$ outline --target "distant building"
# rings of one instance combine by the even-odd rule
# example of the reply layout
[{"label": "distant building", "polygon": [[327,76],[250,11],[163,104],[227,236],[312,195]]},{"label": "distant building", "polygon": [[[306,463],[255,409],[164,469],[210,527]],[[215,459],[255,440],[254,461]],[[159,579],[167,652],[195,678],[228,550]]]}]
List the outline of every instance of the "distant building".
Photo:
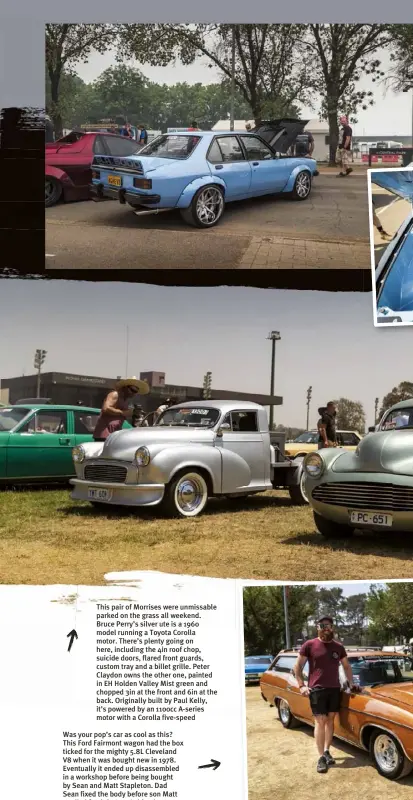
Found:
[{"label": "distant building", "polygon": [[[54,404],[71,405],[81,404],[86,406],[100,408],[105,397],[110,390],[114,388],[117,378],[111,378],[51,372],[41,374],[41,396],[49,398]],[[160,405],[161,401],[169,397],[178,402],[203,400],[203,392],[202,387],[183,386],[166,383],[165,372],[148,371],[140,373],[140,378],[147,381],[150,387],[150,393],[140,397],[139,401],[146,413],[154,410]],[[25,398],[32,398],[36,396],[37,382],[37,374],[4,379],[1,382],[1,392],[8,393],[6,402],[14,403]],[[274,405],[281,406],[283,401],[283,397],[216,389],[212,388],[211,399],[235,399],[256,402],[264,406]]]}]

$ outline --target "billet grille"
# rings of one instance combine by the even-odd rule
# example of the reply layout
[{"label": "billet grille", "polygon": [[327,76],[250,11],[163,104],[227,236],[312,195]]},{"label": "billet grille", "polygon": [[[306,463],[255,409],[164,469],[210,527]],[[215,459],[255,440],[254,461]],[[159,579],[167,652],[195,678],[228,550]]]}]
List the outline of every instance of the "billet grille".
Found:
[{"label": "billet grille", "polygon": [[93,482],[125,483],[127,475],[127,468],[121,465],[99,464],[90,464],[85,466],[84,474],[85,480]]},{"label": "billet grille", "polygon": [[345,506],[349,508],[357,508],[388,511],[413,511],[413,487],[406,487],[392,484],[370,483],[342,482],[338,483],[327,483],[317,486],[312,493],[312,497],[319,502],[334,505]]}]

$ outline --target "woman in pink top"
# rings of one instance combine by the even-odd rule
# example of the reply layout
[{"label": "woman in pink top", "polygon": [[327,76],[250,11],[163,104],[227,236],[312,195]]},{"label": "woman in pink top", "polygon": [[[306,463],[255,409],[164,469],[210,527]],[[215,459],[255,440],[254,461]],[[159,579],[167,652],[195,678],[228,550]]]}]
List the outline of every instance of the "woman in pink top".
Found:
[{"label": "woman in pink top", "polygon": [[136,394],[147,394],[149,391],[149,386],[147,382],[133,377],[120,380],[116,383],[114,391],[109,392],[104,401],[94,432],[93,437],[95,441],[106,441],[109,435],[121,429],[125,420],[131,419],[133,411],[129,406],[132,399]]}]

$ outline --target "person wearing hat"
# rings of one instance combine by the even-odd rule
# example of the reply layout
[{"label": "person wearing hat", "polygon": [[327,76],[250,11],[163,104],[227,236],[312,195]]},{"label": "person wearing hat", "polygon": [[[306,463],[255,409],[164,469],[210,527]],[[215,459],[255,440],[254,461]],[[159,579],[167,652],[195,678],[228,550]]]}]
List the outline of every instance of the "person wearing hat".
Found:
[{"label": "person wearing hat", "polygon": [[[344,646],[338,641],[334,639],[334,628],[333,617],[324,614],[317,622],[317,638],[306,641],[301,647],[294,671],[302,696],[308,696],[315,724],[315,731],[314,735],[319,757],[317,764],[317,773],[326,773],[329,767],[336,763],[330,752],[330,748],[334,733],[334,719],[340,708],[341,691],[339,670],[341,663],[352,691],[359,691],[354,684],[352,670]],[[307,661],[309,666],[308,686],[306,686],[303,677],[303,669]]]},{"label": "person wearing hat", "polygon": [[109,392],[104,401],[102,407],[94,432],[93,437],[95,441],[105,441],[111,433],[121,430],[125,420],[132,420],[133,410],[129,408],[132,398],[138,394],[147,394],[149,391],[149,386],[147,382],[133,377],[118,380],[113,391]]},{"label": "person wearing hat", "polygon": [[131,422],[133,427],[148,427],[149,424],[144,411],[142,405],[134,403],[133,406]]}]

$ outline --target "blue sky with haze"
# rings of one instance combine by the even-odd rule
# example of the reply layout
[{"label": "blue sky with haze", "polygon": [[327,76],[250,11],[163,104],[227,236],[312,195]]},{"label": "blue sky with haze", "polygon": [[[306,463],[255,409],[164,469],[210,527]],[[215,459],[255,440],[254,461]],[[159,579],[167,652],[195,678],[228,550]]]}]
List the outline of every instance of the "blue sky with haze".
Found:
[{"label": "blue sky with haze", "polygon": [[213,388],[268,393],[270,386],[270,343],[266,338],[270,330],[280,330],[282,338],[276,352],[276,393],[284,397],[284,405],[276,410],[276,423],[305,427],[307,386],[313,386],[310,426],[314,426],[317,419],[317,407],[330,399],[345,396],[364,403],[368,425],[373,423],[375,397],[381,398],[402,380],[412,380],[412,327],[374,329],[371,294],[331,293],[234,287],[161,287],[142,284],[50,281],[2,280],[0,297],[0,379],[33,373],[33,353],[36,348],[47,349],[46,370],[115,377],[126,372],[126,327],[129,326],[128,372],[133,375],[146,370],[165,371],[167,382],[182,385],[201,385],[205,371],[212,371]]}]

